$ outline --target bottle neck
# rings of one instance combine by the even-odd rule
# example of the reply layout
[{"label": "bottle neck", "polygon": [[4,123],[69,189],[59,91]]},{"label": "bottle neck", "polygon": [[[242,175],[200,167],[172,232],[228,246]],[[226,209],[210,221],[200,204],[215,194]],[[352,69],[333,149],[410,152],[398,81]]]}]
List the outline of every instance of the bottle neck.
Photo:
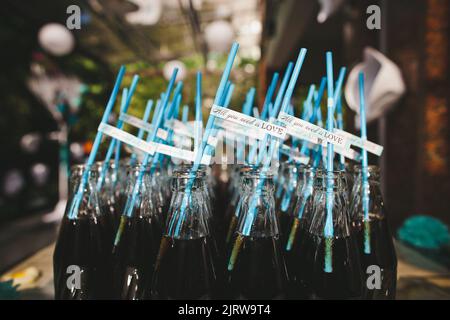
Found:
[{"label": "bottle neck", "polygon": [[340,171],[336,171],[328,172],[324,170],[316,170],[315,177],[314,188],[318,190],[327,190],[330,186],[334,192],[346,192],[346,188],[345,177],[344,172]]}]

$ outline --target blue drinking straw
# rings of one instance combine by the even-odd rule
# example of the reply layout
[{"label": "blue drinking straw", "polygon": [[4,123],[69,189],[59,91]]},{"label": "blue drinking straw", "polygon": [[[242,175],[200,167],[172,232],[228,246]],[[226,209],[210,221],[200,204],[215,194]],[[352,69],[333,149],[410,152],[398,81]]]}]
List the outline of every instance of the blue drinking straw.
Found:
[{"label": "blue drinking straw", "polygon": [[[71,203],[69,210],[68,219],[75,219],[77,216],[79,208],[82,198],[84,189],[88,181],[90,168],[93,164],[101,142],[103,136],[102,132],[98,131],[95,138],[90,154],[85,166],[85,171],[84,171],[81,179],[80,184],[74,197]],[[125,67],[121,66],[112,92],[107,104],[102,118],[100,123],[107,123],[111,112],[114,106],[115,101],[123,78],[125,71]]]},{"label": "blue drinking straw", "polygon": [[[328,273],[332,273],[332,240],[334,236],[333,215],[332,217],[333,203],[333,188],[334,184],[333,177],[333,146],[331,143],[327,143],[327,163],[326,167],[327,171],[326,186],[326,220],[324,232],[325,238],[325,260],[324,271]],[[327,108],[327,129],[329,132],[333,132],[333,107],[334,103],[333,98],[333,74],[332,53],[327,51],[326,56],[327,82],[327,93],[328,97]]]},{"label": "blue drinking straw", "polygon": [[272,100],[272,98],[277,86],[279,75],[276,71],[273,76],[272,80],[267,90],[266,95],[263,106],[260,118],[263,120],[266,120],[269,113],[269,105]]},{"label": "blue drinking straw", "polygon": [[[301,119],[305,120],[309,117],[307,116],[312,113],[312,101],[314,94],[315,90],[315,86],[313,83],[309,88],[306,100],[304,101],[302,114]],[[293,183],[289,183],[288,188],[284,194],[282,199],[280,208],[282,212],[286,212],[288,210],[290,202],[292,197],[292,194],[295,190]],[[291,153],[289,154],[288,163],[293,163],[293,155],[292,157],[293,152],[297,147],[300,139],[294,139],[291,148]],[[297,175],[295,172],[293,179],[297,179]]]},{"label": "blue drinking straw", "polygon": [[172,101],[170,103],[169,108],[165,109],[164,117],[163,120],[167,120],[176,109],[176,102],[177,96],[181,94],[183,87],[183,82],[181,81],[179,81],[174,91],[174,93]]},{"label": "blue drinking straw", "polygon": [[[152,132],[147,141],[152,142],[156,141],[158,129],[160,128],[164,117],[169,98],[171,94],[178,70],[176,67],[173,72],[172,76],[169,82],[167,90],[162,101],[160,111],[157,115],[156,121],[154,123]],[[132,191],[131,198],[125,212],[128,217],[131,217],[132,212],[138,193],[147,165],[154,155],[146,154],[140,167],[139,173]],[[174,107],[174,104],[170,105]]]},{"label": "blue drinking straw", "polygon": [[[247,94],[247,96],[242,109],[242,113],[246,115],[250,115],[251,114],[255,96],[256,90],[253,86],[252,88],[250,88]],[[238,144],[237,156],[237,160],[239,164],[245,162],[245,158],[243,154],[245,151],[245,143],[241,144]]]},{"label": "blue drinking straw", "polygon": [[[327,213],[324,231],[325,239],[325,260],[324,271],[328,273],[332,273],[332,243],[334,235],[333,217],[332,214],[334,200],[333,195],[334,180],[333,179],[333,146],[331,143],[327,143],[327,176],[326,180],[327,184],[326,195],[326,207]],[[332,53],[328,51],[326,55],[327,61],[327,83],[328,87],[327,92],[328,96],[327,111],[327,129],[329,132],[333,131],[335,103],[340,93],[345,74],[346,68],[342,67],[338,78],[338,85],[335,93],[333,87],[333,76]]]},{"label": "blue drinking straw", "polygon": [[[97,183],[97,191],[99,191],[103,184],[110,160],[114,151],[115,145],[118,141],[116,139],[112,139],[109,146],[105,159],[102,166],[99,179]],[[130,88],[129,92],[126,96],[126,100],[124,105],[120,112],[127,113],[131,100],[132,96],[133,96],[136,89],[137,84],[139,80],[139,75],[134,75]],[[121,130],[124,124],[123,120],[119,120],[116,127]]]},{"label": "blue drinking straw", "polygon": [[[307,177],[306,185],[302,189],[302,201],[300,205],[299,210],[297,214],[297,219],[295,219],[291,229],[286,247],[287,252],[291,250],[294,242],[296,233],[305,208],[309,198],[312,194],[315,173],[320,161],[322,151],[322,147],[318,145],[318,149],[314,153],[311,169],[312,175]],[[314,106],[313,113],[308,122],[314,123],[317,118],[317,125],[322,126],[322,118],[321,114],[320,101],[323,95],[324,89],[326,82],[326,78],[324,77],[321,82]]]},{"label": "blue drinking straw", "polygon": [[[264,102],[262,111],[260,117],[262,120],[266,120],[269,113],[271,109],[271,101],[278,82],[279,74],[275,72],[272,79],[271,83],[268,88],[266,94]],[[257,151],[258,145],[262,148],[262,142],[253,144],[251,147],[247,160],[248,163],[254,159]]]},{"label": "blue drinking straw", "polygon": [[[201,163],[201,160],[205,152],[210,133],[214,126],[215,117],[210,114],[208,120],[205,131],[199,151],[201,151],[196,153],[195,160],[192,167],[190,171],[189,178],[186,185],[185,192],[180,210],[180,214],[175,231],[175,235],[179,235],[181,224],[184,218],[186,207],[188,205],[188,201],[191,195],[192,187],[194,183],[198,169]],[[234,60],[236,56],[239,45],[235,42],[232,46],[230,52],[228,56],[227,62],[218,87],[214,100],[214,104],[219,104],[221,99],[224,94],[225,87],[229,77]],[[168,229],[170,234],[173,227],[174,219],[172,219]]]},{"label": "blue drinking straw", "polygon": [[[340,94],[336,102],[337,124],[337,128],[341,130],[343,130],[343,121],[342,102],[341,96]],[[340,154],[339,156],[340,166],[340,170],[345,170],[345,159],[344,155]]]},{"label": "blue drinking straw", "polygon": [[[312,84],[309,89],[308,92],[307,97],[303,105],[303,110],[301,118],[302,120],[306,120],[307,118],[311,117],[313,112],[312,103],[313,98],[315,90],[315,86],[316,85]],[[299,141],[299,139],[293,139],[293,144],[291,149],[292,151],[296,148]],[[288,163],[292,162],[292,152],[289,156]]]},{"label": "blue drinking straw", "polygon": [[[114,181],[114,185],[115,187],[118,180],[119,168],[119,164],[121,149],[121,142],[120,140],[116,142],[115,152],[114,161],[114,177],[115,177]],[[128,96],[128,92],[126,88],[125,88],[123,93],[121,106],[120,113],[122,113],[125,108],[126,102],[126,97]]]},{"label": "blue drinking straw", "polygon": [[[243,241],[243,236],[249,236],[253,222],[255,218],[256,205],[262,191],[266,177],[265,174],[268,172],[272,157],[278,144],[277,139],[272,139],[269,149],[268,155],[265,159],[260,175],[260,178],[254,194],[252,197],[248,213],[243,227],[242,234],[238,236],[234,245],[228,265],[228,269],[229,271],[233,270],[236,259]],[[306,55],[307,49],[302,48],[299,54],[283,100],[281,111],[286,112],[289,106],[292,95]]]},{"label": "blue drinking straw", "polygon": [[[314,103],[313,114],[309,120],[312,123],[316,122],[315,121],[315,114],[317,114],[317,109],[321,107],[320,106],[325,88],[327,81],[326,77],[322,77],[317,96]],[[304,155],[307,155],[308,146],[308,142],[304,141],[301,148],[300,153]]]},{"label": "blue drinking straw", "polygon": [[232,82],[228,80],[225,86],[225,90],[224,88],[222,96],[220,99],[220,104],[218,104],[222,106],[227,96],[229,90],[232,83]]},{"label": "blue drinking straw", "polygon": [[[145,123],[148,122],[149,117],[152,110],[153,104],[153,99],[152,101],[151,99],[147,101],[147,104],[144,113],[144,115],[142,119]],[[133,152],[130,158],[129,164],[130,166],[134,166],[137,158],[137,154],[134,152]],[[145,133],[145,130],[142,128],[140,128],[138,132],[137,138],[140,139],[142,139]]]},{"label": "blue drinking straw", "polygon": [[189,113],[189,107],[188,105],[184,105],[182,111],[182,121],[185,125],[188,121]]},{"label": "blue drinking straw", "polygon": [[228,89],[223,105],[223,107],[228,108],[231,101],[232,95],[235,87],[233,83],[231,83]]},{"label": "blue drinking straw", "polygon": [[196,85],[196,92],[195,107],[196,105],[195,114],[195,121],[194,144],[194,152],[198,152],[199,149],[201,144],[201,138],[203,129],[203,125],[202,102],[202,74],[201,72],[197,72]]},{"label": "blue drinking straw", "polygon": [[[122,214],[118,230],[117,230],[114,242],[114,248],[119,243],[125,224],[125,213],[131,201],[131,197],[127,197],[127,199],[124,207],[124,211]],[[151,132],[155,131],[155,126],[160,114],[163,114],[162,105],[162,101],[158,99],[156,105],[155,111],[153,113],[151,124],[153,131]],[[147,142],[148,142],[152,139],[152,134],[150,133],[147,137]]]},{"label": "blue drinking straw", "polygon": [[[269,115],[270,118],[275,119],[278,115],[281,104],[293,69],[294,65],[292,62],[289,62],[287,67],[281,84],[276,97],[273,107],[270,112]],[[266,153],[266,146],[268,142],[270,135],[266,134],[261,145],[262,147],[259,152],[257,160],[255,165],[258,166],[260,165]]]},{"label": "blue drinking straw", "polygon": [[[179,81],[174,92],[173,98],[169,106],[164,113],[164,117],[161,123],[162,126],[166,121],[174,117],[177,113],[181,101],[181,97],[183,86],[183,82]],[[165,155],[158,153],[153,155],[150,173],[153,174],[156,169],[158,163],[162,163]],[[157,137],[155,141],[159,141],[164,144],[166,143]],[[171,128],[169,131],[169,133],[173,131]],[[167,143],[171,143],[168,138]],[[171,136],[171,134],[168,134],[168,137]]]},{"label": "blue drinking straw", "polygon": [[[364,253],[369,254],[371,253],[370,236],[369,208],[369,193],[368,170],[368,163],[367,150],[362,148],[362,178],[363,183],[362,188],[362,200],[364,215]],[[361,139],[364,141],[367,140],[366,122],[365,105],[364,82],[364,73],[360,71],[359,76],[359,84],[360,106]]]},{"label": "blue drinking straw", "polygon": [[[174,113],[173,111],[169,119],[177,119],[178,117],[176,110],[178,110],[181,103],[182,97],[182,95],[180,94],[176,96],[175,106]],[[173,130],[171,127],[168,131],[168,136],[166,144],[171,145],[173,144]],[[155,166],[153,169],[157,168],[156,167],[156,163]],[[157,157],[153,158],[155,159],[159,158]],[[164,156],[165,155],[159,154],[160,155]]]}]

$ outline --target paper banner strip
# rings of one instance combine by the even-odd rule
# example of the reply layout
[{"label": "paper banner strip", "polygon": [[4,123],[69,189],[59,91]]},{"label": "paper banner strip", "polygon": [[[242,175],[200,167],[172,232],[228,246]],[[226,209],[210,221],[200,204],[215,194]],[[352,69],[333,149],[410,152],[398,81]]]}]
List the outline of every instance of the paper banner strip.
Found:
[{"label": "paper banner strip", "polygon": [[[194,161],[195,157],[195,153],[191,151],[178,148],[158,143],[151,142],[147,142],[138,138],[133,135],[108,124],[101,123],[97,130],[111,137],[119,140],[129,145],[146,153],[153,155],[155,152],[163,154],[179,159],[187,161]],[[211,162],[211,155],[204,155],[201,162],[203,164],[209,165]]]},{"label": "paper banner strip", "polygon": [[357,136],[345,131],[338,129],[334,129],[334,132],[339,135],[345,137],[349,140],[350,144],[355,146],[366,150],[369,152],[378,156],[382,156],[381,155],[383,151],[383,146],[379,145],[367,140],[364,140]]},{"label": "paper banner strip", "polygon": [[[146,122],[141,119],[135,117],[124,113],[123,112],[120,116],[119,120],[131,125],[140,129],[142,129],[148,132],[152,132],[153,130],[152,125]],[[168,132],[167,131],[160,128],[157,133],[157,137],[163,140],[167,140],[168,136]]]},{"label": "paper banner strip", "polygon": [[285,112],[281,112],[278,118],[279,121],[283,123],[287,126],[287,133],[300,139],[306,140],[313,143],[323,145],[321,146],[326,146],[326,143],[330,143],[342,149],[350,149],[350,141],[345,137],[332,132],[330,132],[322,128],[307,121],[291,116]]},{"label": "paper banner strip", "polygon": [[257,131],[261,134],[268,134],[275,137],[280,139],[284,139],[287,133],[286,128],[269,122],[258,119],[230,109],[221,107],[214,104],[211,110],[211,114],[217,118],[222,119],[225,121],[237,124],[246,129]]}]

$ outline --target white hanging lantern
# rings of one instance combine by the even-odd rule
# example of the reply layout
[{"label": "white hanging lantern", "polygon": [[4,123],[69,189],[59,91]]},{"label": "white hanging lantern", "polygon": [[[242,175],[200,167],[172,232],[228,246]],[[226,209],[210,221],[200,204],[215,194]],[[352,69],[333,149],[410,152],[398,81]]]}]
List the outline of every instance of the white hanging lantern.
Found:
[{"label": "white hanging lantern", "polygon": [[230,48],[232,44],[234,37],[234,31],[230,23],[226,21],[222,20],[218,20],[211,23],[205,28],[205,39],[210,50],[216,52],[227,52]]},{"label": "white hanging lantern", "polygon": [[61,56],[69,54],[73,49],[75,44],[75,40],[73,35],[66,27],[61,24],[55,23],[50,23],[43,26],[40,30],[38,36],[39,43],[44,50],[55,56]]},{"label": "white hanging lantern", "polygon": [[168,61],[164,66],[163,71],[164,78],[169,81],[175,68],[178,68],[178,72],[177,74],[176,81],[180,81],[184,79],[186,76],[186,67],[184,63],[178,60],[170,60],[172,61]]}]

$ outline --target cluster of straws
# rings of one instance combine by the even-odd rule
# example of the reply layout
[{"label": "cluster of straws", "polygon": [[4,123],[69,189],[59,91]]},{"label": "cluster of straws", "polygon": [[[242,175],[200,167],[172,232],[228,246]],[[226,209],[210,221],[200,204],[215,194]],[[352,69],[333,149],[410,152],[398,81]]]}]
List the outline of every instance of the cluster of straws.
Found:
[{"label": "cluster of straws", "polygon": [[[334,83],[332,53],[326,52],[326,77],[322,77],[318,91],[313,84],[309,88],[302,115],[302,119],[323,127],[320,105],[326,86],[327,90],[327,115],[326,128],[328,132],[333,132],[335,119],[335,110],[337,114],[337,128],[343,129],[341,94],[346,68],[341,68],[336,83]],[[196,175],[204,156],[213,154],[214,148],[207,141],[217,133],[214,114],[210,114],[204,131],[203,129],[202,112],[201,73],[197,73],[196,88],[194,134],[194,144],[195,158],[191,167],[178,219],[172,219],[168,229],[169,234],[178,235],[191,194]],[[255,217],[258,198],[261,194],[265,179],[275,155],[283,150],[280,146],[280,140],[266,134],[258,143],[250,146],[248,156],[245,161],[261,168],[259,181],[249,207],[241,234],[237,237],[233,247],[228,265],[229,271],[233,268],[244,237],[249,236]],[[280,113],[293,113],[291,101],[302,66],[308,50],[301,48],[294,67],[292,61],[288,64],[274,101],[272,102],[279,80],[279,74],[275,73],[267,90],[259,118],[278,125],[283,125],[277,120]],[[145,142],[163,143],[158,134],[160,129],[169,120],[177,117],[179,112],[183,82],[179,81],[174,89],[178,69],[175,69],[165,91],[157,102],[151,123],[151,130]],[[326,146],[326,221],[324,229],[325,243],[325,272],[332,272],[332,241],[334,236],[333,219],[333,178],[334,146],[328,142]],[[132,191],[127,200],[116,237],[115,244],[119,241],[125,222],[125,218],[131,215],[147,165],[151,164],[151,170],[155,170],[157,163],[164,160],[164,156],[157,152],[145,154]],[[214,100],[214,104],[225,108],[229,106],[234,87],[229,78],[239,45],[234,43],[230,51]],[[68,218],[75,220],[88,178],[88,173],[94,162],[104,134],[99,130],[95,138],[81,181],[69,208]],[[365,234],[364,249],[366,253],[370,253],[370,232],[368,214],[368,178],[367,151],[362,149],[363,198],[363,206],[365,222]],[[121,141],[113,138],[110,142],[97,184],[97,190],[102,189],[108,165],[113,155],[117,170],[120,157]],[[112,111],[125,71],[123,65],[119,71],[114,86],[100,124],[106,124]],[[135,74],[129,89],[125,88],[122,95],[121,114],[126,114],[140,77]],[[361,72],[359,80],[361,115],[361,137],[363,141],[367,139],[365,119],[364,77]],[[289,161],[295,161],[293,156],[298,145],[302,156],[309,157],[310,147],[307,141],[293,137],[289,153]],[[251,88],[247,95],[242,113],[246,115],[253,113],[258,118],[258,111],[253,109],[255,94],[255,89]],[[312,191],[312,181],[308,181],[308,187],[303,189],[303,202],[297,216],[301,218],[306,202]],[[311,162],[314,171],[318,166],[323,153],[321,143]],[[149,99],[141,122],[148,123],[154,102]],[[298,226],[293,224],[287,246],[288,251],[292,246],[293,236]],[[168,136],[164,143],[173,143],[174,131],[168,127]],[[285,196],[281,205],[287,206],[290,200],[291,189]],[[187,121],[188,107],[184,105],[182,120]],[[142,141],[145,131],[141,127],[136,137]],[[132,166],[137,160],[137,153],[133,153],[129,161]],[[124,125],[124,121],[120,118],[115,127],[120,130]],[[242,158],[244,148],[237,149],[238,159]],[[344,157],[341,153],[339,160],[341,169],[344,165]]]}]

